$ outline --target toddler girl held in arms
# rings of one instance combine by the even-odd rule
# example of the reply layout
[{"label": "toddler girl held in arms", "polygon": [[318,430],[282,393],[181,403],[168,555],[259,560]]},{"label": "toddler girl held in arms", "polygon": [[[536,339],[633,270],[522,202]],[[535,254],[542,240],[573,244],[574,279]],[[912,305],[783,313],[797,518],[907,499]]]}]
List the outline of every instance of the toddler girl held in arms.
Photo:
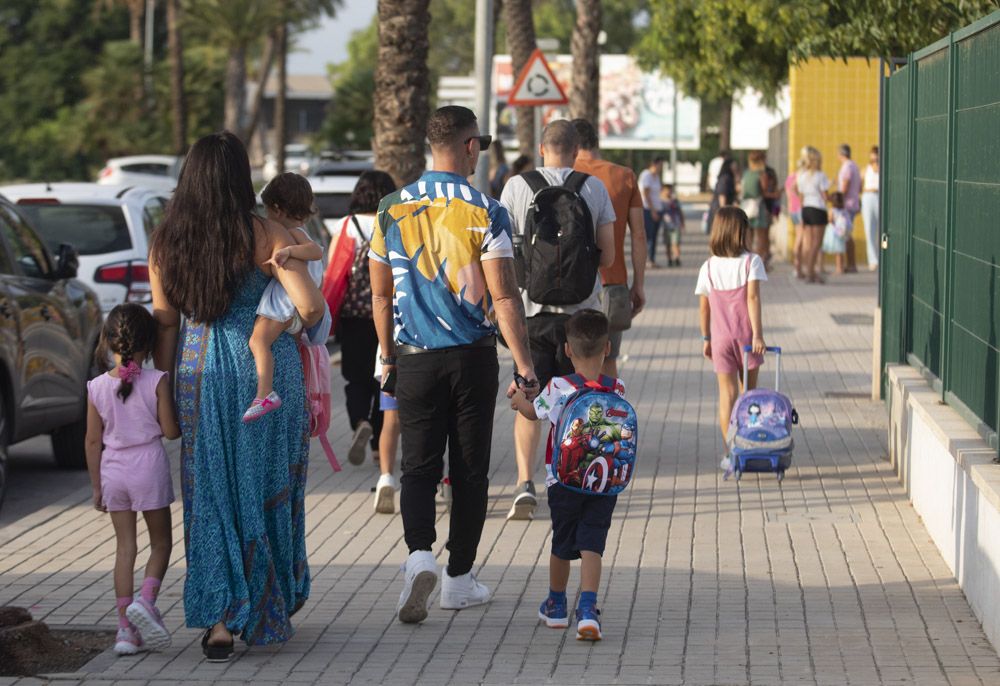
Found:
[{"label": "toddler girl held in arms", "polygon": [[[95,508],[110,515],[117,539],[114,579],[119,626],[114,649],[118,655],[134,654],[143,650],[167,648],[172,640],[154,603],[167,568],[172,546],[170,505],[174,499],[169,462],[160,438],[174,439],[180,436],[167,373],[141,367],[154,348],[157,332],[156,322],[143,306],[127,303],[113,308],[104,323],[97,358],[103,362],[113,353],[114,369],[88,382],[88,413],[85,446]],[[150,536],[150,554],[139,596],[133,598],[134,567],[137,551],[136,512],[142,512]]]},{"label": "toddler girl held in arms", "polygon": [[[301,225],[314,213],[314,196],[308,181],[298,174],[287,172],[275,177],[261,193],[268,217],[288,230],[296,244],[276,250],[266,264],[271,264],[277,269],[283,268],[289,259],[298,259],[307,263],[309,273],[318,287],[323,282],[323,248],[309,238]],[[262,295],[249,345],[257,369],[258,385],[256,397],[243,415],[244,423],[255,420],[281,407],[281,399],[273,389],[274,363],[271,346],[284,331],[296,336],[302,329],[302,322],[288,294],[276,279],[272,279]],[[322,320],[306,333],[312,344],[325,344],[330,328],[330,313],[326,311]]]}]

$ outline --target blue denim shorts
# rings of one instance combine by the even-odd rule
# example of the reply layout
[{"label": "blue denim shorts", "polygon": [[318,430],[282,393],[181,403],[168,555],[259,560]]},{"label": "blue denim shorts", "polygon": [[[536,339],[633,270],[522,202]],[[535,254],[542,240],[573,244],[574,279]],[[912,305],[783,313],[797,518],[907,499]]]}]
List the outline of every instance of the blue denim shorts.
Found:
[{"label": "blue denim shorts", "polygon": [[565,560],[579,559],[582,551],[589,551],[602,555],[605,549],[608,531],[610,527],[617,496],[590,495],[573,491],[559,484],[548,486],[548,502],[552,523],[552,541],[551,552],[558,558]]},{"label": "blue denim shorts", "polygon": [[383,391],[380,395],[380,409],[383,411],[394,411],[398,410],[398,403],[395,397],[387,395]]}]

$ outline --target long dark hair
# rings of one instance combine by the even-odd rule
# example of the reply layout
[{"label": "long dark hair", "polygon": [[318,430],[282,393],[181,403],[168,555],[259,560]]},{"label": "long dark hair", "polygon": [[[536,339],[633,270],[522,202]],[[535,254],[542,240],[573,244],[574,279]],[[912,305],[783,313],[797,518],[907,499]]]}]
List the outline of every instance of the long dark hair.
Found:
[{"label": "long dark hair", "polygon": [[[105,320],[101,333],[96,355],[98,362],[106,367],[111,353],[119,354],[123,368],[138,355],[148,356],[152,353],[157,338],[157,327],[154,317],[142,306],[135,303],[124,303],[113,308]],[[125,402],[133,390],[132,380],[122,379],[117,393]]]},{"label": "long dark hair", "polygon": [[151,251],[168,303],[194,322],[211,322],[222,316],[228,309],[237,287],[254,267],[255,250],[253,220],[255,198],[246,149],[238,137],[226,130],[203,137],[192,146],[186,157],[174,195],[167,207],[164,220],[152,235]]},{"label": "long dark hair", "polygon": [[376,170],[370,170],[362,173],[357,182],[351,197],[348,211],[352,214],[370,214],[376,212],[382,198],[396,191],[396,186],[391,176],[385,172]]}]

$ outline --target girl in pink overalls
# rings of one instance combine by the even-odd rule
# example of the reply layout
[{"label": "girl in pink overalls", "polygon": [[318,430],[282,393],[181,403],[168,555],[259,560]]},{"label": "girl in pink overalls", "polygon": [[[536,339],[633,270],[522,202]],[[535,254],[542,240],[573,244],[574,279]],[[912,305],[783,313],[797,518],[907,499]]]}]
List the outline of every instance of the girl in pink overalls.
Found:
[{"label": "girl in pink overalls", "polygon": [[[114,570],[114,586],[117,599],[118,631],[114,648],[118,655],[130,655],[143,650],[167,648],[170,644],[170,636],[155,605],[159,588],[168,566],[172,543],[170,505],[174,499],[169,462],[160,437],[174,439],[180,435],[166,372],[142,368],[143,362],[151,355],[156,341],[157,325],[151,314],[142,305],[127,303],[116,307],[107,315],[96,358],[104,363],[112,354],[115,362],[112,370],[88,382],[88,412],[86,442],[86,458],[93,488],[93,506],[100,511],[109,513],[116,535],[117,549]],[[142,512],[150,536],[150,555],[139,595],[133,597],[134,567],[137,551],[136,512]]]},{"label": "girl in pink overalls", "polygon": [[750,225],[747,216],[739,207],[719,208],[712,225],[710,243],[711,256],[701,267],[695,293],[700,297],[700,321],[704,344],[704,356],[712,361],[718,379],[719,391],[719,425],[725,439],[733,406],[740,392],[744,346],[752,344],[753,352],[749,357],[748,390],[756,386],[758,366],[762,365],[765,342],[763,338],[759,281],[767,281],[765,265],[758,255],[749,252],[746,248]]}]

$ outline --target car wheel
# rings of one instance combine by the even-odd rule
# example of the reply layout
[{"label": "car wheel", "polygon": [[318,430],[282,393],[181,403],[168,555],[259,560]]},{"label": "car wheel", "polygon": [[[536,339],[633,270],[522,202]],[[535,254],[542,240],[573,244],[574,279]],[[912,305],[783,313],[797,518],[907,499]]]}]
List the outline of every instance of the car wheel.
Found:
[{"label": "car wheel", "polygon": [[81,469],[86,468],[85,440],[87,424],[86,415],[82,419],[53,431],[51,435],[51,443],[56,463],[61,469]]},{"label": "car wheel", "polygon": [[2,394],[0,394],[0,510],[2,507],[6,491],[7,473],[7,438],[9,430],[5,404]]}]

